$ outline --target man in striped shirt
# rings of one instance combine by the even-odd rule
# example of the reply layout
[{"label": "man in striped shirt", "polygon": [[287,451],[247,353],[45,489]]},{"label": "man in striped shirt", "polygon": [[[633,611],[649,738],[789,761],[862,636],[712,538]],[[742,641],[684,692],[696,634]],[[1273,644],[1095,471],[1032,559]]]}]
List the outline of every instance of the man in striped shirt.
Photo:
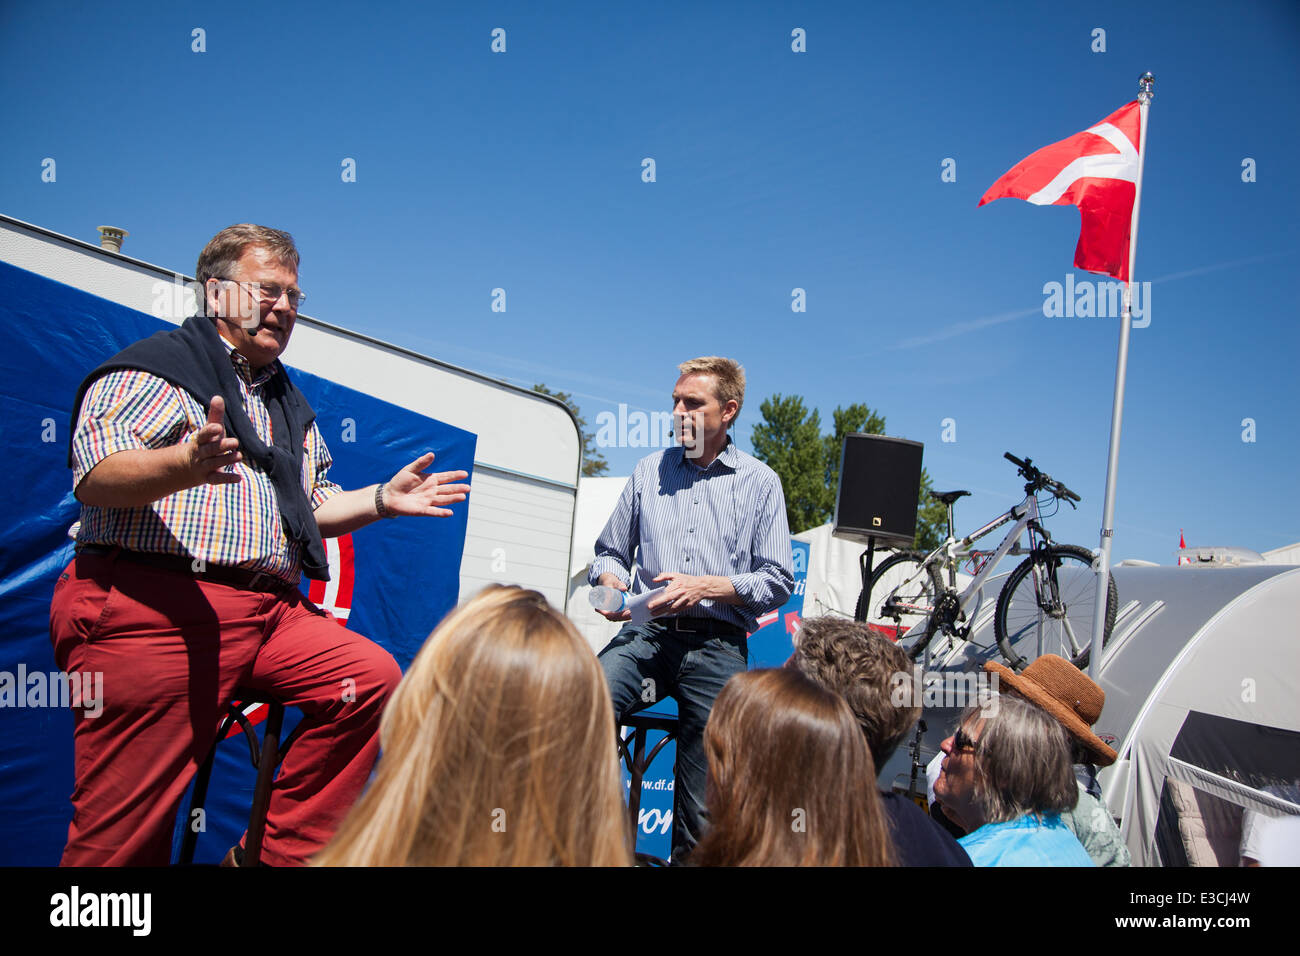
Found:
[{"label": "man in striped shirt", "polygon": [[[298,252],[287,232],[246,224],[228,227],[210,241],[197,262],[203,314],[130,347],[90,374],[79,395],[69,458],[82,511],[75,533],[78,553],[56,584],[51,610],[51,635],[57,661],[63,669],[104,673],[103,714],[75,713],[75,790],[64,865],[167,865],[175,815],[185,789],[213,742],[222,710],[237,686],[259,691],[304,711],[300,735],[286,755],[270,799],[262,860],[273,865],[302,864],[323,846],[363,788],[378,753],[378,724],[386,699],[402,675],[391,654],[346,629],[305,599],[298,587],[300,574],[328,578],[322,538],[349,533],[383,516],[452,514],[447,506],[466,498],[465,471],[424,474],[434,456],[425,455],[379,486],[346,492],[326,477],[332,460],[309,407],[278,360],[289,340],[303,295],[297,284]],[[226,862],[242,863],[242,847],[235,846]]]},{"label": "man in striped shirt", "polygon": [[[781,480],[772,469],[738,449],[727,432],[744,402],[744,369],[733,360],[714,356],[684,361],[673,394],[675,424],[682,444],[641,459],[596,544],[589,582],[625,590],[663,589],[647,605],[657,619],[641,625],[626,624],[600,655],[618,720],[671,694],[678,702],[679,723],[676,747],[672,859],[679,864],[702,835],[706,774],[703,733],[715,697],[732,674],[747,669],[747,635],[757,629],[757,617],[784,604],[793,589],[792,552]],[[602,613],[611,620],[630,621],[630,613]]]}]

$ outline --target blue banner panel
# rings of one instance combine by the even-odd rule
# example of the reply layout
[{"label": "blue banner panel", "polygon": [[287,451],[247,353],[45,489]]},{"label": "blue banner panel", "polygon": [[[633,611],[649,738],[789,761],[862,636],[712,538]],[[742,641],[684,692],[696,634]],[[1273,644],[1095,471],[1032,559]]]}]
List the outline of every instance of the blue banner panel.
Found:
[{"label": "blue banner panel", "polygon": [[[17,693],[0,698],[0,807],[0,865],[53,865],[59,860],[71,815],[73,721],[71,713],[48,689],[59,681],[49,638],[49,607],[55,580],[73,554],[67,531],[79,514],[66,462],[72,401],[85,374],[125,346],[171,324],[0,262],[0,324],[6,344],[0,351],[0,440],[10,471],[9,492],[0,499],[0,684],[13,683]],[[435,625],[455,605],[468,508],[461,504],[452,518],[381,521],[333,543],[340,574],[323,603],[356,630],[388,649],[404,669]],[[317,421],[335,460],[329,477],[348,489],[383,481],[428,450],[436,453],[435,469],[472,471],[476,436],[315,376],[291,370],[291,376],[317,411]],[[254,777],[242,734],[219,748],[195,862],[217,862],[246,826]],[[284,733],[288,734],[299,715],[291,710]]]},{"label": "blue banner panel", "polygon": [[750,669],[781,667],[793,652],[793,636],[802,615],[810,550],[810,544],[791,539],[794,580],[794,586],[790,597],[782,607],[759,618],[760,627],[748,639]]}]

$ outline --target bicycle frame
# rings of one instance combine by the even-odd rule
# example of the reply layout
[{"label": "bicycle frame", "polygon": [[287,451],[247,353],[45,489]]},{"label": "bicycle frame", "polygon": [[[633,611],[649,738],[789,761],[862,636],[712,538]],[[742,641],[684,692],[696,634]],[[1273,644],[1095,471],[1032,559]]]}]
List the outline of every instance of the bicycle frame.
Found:
[{"label": "bicycle frame", "polygon": [[[1045,545],[1050,542],[1050,536],[1040,523],[1037,496],[1030,491],[1022,502],[965,537],[958,539],[950,535],[944,542],[925,557],[918,572],[907,579],[901,587],[909,587],[927,573],[927,568],[936,562],[947,572],[947,587],[955,593],[957,566],[971,554],[971,545],[1009,522],[1014,524],[991,557],[985,562],[959,597],[960,618],[970,620],[970,611],[985,583],[1005,555],[1012,554],[1018,555],[1032,553],[1037,535]],[[1028,529],[1030,546],[1028,550],[1017,547],[1021,536]],[[919,610],[933,612],[933,608],[915,608]]]}]

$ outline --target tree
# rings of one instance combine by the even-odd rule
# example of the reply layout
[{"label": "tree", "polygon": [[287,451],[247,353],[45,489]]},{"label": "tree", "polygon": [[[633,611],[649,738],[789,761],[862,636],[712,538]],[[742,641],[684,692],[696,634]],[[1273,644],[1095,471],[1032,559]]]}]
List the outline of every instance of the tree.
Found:
[{"label": "tree", "polygon": [[607,461],[597,450],[593,433],[588,430],[586,420],[582,417],[578,404],[568,392],[552,391],[542,383],[533,385],[533,391],[553,397],[564,403],[571,411],[579,427],[582,443],[582,476],[591,477],[607,474],[609,468]]},{"label": "tree", "polygon": [[947,515],[946,506],[942,503],[930,498],[929,493],[934,489],[928,474],[923,467],[921,474],[921,480],[918,504],[917,533],[914,543],[915,548],[927,553],[937,547],[947,536]]},{"label": "tree", "polygon": [[[762,421],[754,426],[751,435],[755,456],[773,468],[781,478],[786,500],[787,518],[793,534],[823,524],[833,517],[838,492],[840,460],[844,436],[850,433],[885,434],[885,418],[862,403],[833,410],[833,434],[822,435],[819,411],[807,409],[801,396],[776,394],[761,404]],[[929,476],[923,468],[918,501],[917,530],[914,547],[927,551],[937,546],[946,536],[946,512],[943,505],[928,498],[932,487]]]},{"label": "tree", "polygon": [[784,491],[788,523],[793,533],[824,522],[828,503],[834,500],[826,483],[826,458],[818,411],[806,411],[802,397],[776,394],[761,403],[762,421],[752,427],[751,440],[756,457],[773,468],[781,479]]}]

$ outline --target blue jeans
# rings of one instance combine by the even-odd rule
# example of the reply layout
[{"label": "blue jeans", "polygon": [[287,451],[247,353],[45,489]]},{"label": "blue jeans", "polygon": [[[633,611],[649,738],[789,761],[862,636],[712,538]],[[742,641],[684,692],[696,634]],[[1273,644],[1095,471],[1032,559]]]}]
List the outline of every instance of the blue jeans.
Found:
[{"label": "blue jeans", "polygon": [[678,703],[679,725],[676,746],[672,848],[672,861],[679,864],[700,839],[704,827],[707,766],[703,745],[703,733],[715,698],[730,677],[748,668],[747,637],[706,632],[693,634],[670,631],[663,625],[652,622],[641,625],[626,624],[599,656],[612,696],[615,716],[618,721],[671,695]]}]

